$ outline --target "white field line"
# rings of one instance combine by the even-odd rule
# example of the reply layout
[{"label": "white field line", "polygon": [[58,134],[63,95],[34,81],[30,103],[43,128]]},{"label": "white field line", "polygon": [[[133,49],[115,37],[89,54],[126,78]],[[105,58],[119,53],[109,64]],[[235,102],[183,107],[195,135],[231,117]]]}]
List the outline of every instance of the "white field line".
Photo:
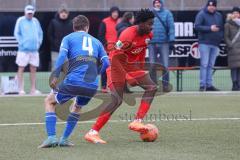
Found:
[{"label": "white field line", "polygon": [[[46,124],[42,122],[40,123],[12,123],[0,124],[0,126],[31,126],[40,125],[44,125]],[[125,122],[127,121],[115,120],[110,120],[109,123],[114,123]],[[80,122],[77,123],[84,124],[93,123],[96,121],[82,121]],[[66,122],[57,122],[57,124],[66,124]]]},{"label": "white field line", "polygon": [[[163,96],[187,96],[185,95],[190,96],[240,96],[240,91],[233,91],[235,92],[230,91],[226,91],[210,92],[206,92],[190,91],[185,91],[183,92],[170,92],[166,94],[162,95]],[[0,98],[4,98],[9,97],[13,98],[22,97],[45,97],[49,94],[32,95],[27,94],[25,95],[1,95],[0,93]],[[138,93],[137,91],[136,93]]]},{"label": "white field line", "polygon": [[[168,120],[147,121],[145,122],[166,122],[170,121],[168,122],[175,121],[173,122],[184,121],[236,121],[240,120],[240,118],[195,118],[191,119],[186,119]],[[4,124],[0,124],[0,128],[2,126],[30,126],[43,125],[46,123],[6,123]],[[130,122],[130,120],[110,120],[109,123],[117,123],[126,122]],[[94,121],[82,121],[78,123],[82,124],[90,124],[96,122]],[[66,122],[57,122],[57,124],[66,124]]]}]

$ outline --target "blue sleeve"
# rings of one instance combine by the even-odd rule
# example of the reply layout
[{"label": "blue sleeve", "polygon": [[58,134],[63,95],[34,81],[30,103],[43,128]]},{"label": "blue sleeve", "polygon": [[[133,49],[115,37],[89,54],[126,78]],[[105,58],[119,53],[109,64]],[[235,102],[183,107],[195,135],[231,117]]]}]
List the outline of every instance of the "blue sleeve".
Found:
[{"label": "blue sleeve", "polygon": [[197,14],[195,21],[195,28],[197,31],[204,32],[211,32],[211,26],[209,26],[203,25],[204,19],[203,15],[201,12]]},{"label": "blue sleeve", "polygon": [[107,58],[108,59],[107,53],[106,52],[102,44],[100,43],[98,50],[98,57],[100,60],[101,61],[103,60],[101,59]]},{"label": "blue sleeve", "polygon": [[109,67],[110,63],[108,59],[109,58],[103,58],[101,62],[102,62],[102,66],[101,67],[100,72],[102,75],[105,71],[106,73],[106,69]]},{"label": "blue sleeve", "polygon": [[57,77],[59,77],[61,71],[64,63],[65,61],[65,59],[67,59],[68,52],[69,50],[69,46],[67,38],[64,38],[62,41],[60,48],[60,51],[58,57],[56,61],[54,72],[54,76]]},{"label": "blue sleeve", "polygon": [[38,20],[37,19],[38,28],[38,32],[39,42],[38,40],[39,46],[41,46],[43,39],[43,32],[40,24]]},{"label": "blue sleeve", "polygon": [[100,59],[102,65],[101,66],[100,72],[101,74],[104,73],[110,64],[109,59],[104,48],[102,44],[100,44],[99,49],[99,54],[98,58]]},{"label": "blue sleeve", "polygon": [[172,14],[169,10],[168,19],[169,33],[168,32],[169,36],[168,34],[169,38],[170,43],[171,41],[175,41],[175,30],[174,19]]},{"label": "blue sleeve", "polygon": [[21,24],[21,20],[22,19],[18,18],[15,25],[14,32],[14,36],[20,45],[21,44],[23,43],[20,41],[22,41],[21,30],[20,31]]}]

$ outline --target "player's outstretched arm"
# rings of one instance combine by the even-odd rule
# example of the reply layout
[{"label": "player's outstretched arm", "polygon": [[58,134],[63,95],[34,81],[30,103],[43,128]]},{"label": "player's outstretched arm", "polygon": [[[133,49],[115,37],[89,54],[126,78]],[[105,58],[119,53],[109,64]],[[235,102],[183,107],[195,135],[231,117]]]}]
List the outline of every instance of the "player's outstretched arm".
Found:
[{"label": "player's outstretched arm", "polygon": [[108,57],[106,52],[102,44],[100,44],[99,47],[98,51],[99,55],[98,54],[99,60],[100,60],[102,65],[100,71],[101,74],[104,73],[110,64],[109,59],[109,57]]},{"label": "player's outstretched arm", "polygon": [[102,66],[100,72],[102,75],[104,73],[110,64],[109,59],[108,61],[108,57],[106,57],[102,59]]}]

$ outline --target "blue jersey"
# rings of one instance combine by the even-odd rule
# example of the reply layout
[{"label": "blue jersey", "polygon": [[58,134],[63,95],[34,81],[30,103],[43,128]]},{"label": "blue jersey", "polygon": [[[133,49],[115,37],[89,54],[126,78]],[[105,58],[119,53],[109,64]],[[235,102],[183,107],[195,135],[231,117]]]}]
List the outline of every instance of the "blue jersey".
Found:
[{"label": "blue jersey", "polygon": [[97,88],[98,86],[98,62],[100,62],[104,59],[108,57],[101,42],[92,36],[87,33],[83,31],[77,31],[79,32],[74,32],[64,37],[61,44],[60,48],[60,52],[57,60],[55,66],[56,73],[56,77],[59,76],[60,71],[65,61],[68,60],[69,63],[68,68],[68,72],[65,78],[63,83],[68,85],[85,87],[92,88]]}]

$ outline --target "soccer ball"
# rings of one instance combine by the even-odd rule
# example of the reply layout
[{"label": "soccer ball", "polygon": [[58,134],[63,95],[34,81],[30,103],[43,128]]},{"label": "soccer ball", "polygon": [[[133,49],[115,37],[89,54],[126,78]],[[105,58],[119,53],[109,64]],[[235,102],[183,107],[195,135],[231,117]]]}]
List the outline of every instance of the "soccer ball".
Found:
[{"label": "soccer ball", "polygon": [[142,133],[140,134],[140,138],[145,142],[153,142],[158,138],[159,134],[158,128],[154,125],[152,124],[146,124],[146,128],[147,126],[149,130],[147,133]]}]

